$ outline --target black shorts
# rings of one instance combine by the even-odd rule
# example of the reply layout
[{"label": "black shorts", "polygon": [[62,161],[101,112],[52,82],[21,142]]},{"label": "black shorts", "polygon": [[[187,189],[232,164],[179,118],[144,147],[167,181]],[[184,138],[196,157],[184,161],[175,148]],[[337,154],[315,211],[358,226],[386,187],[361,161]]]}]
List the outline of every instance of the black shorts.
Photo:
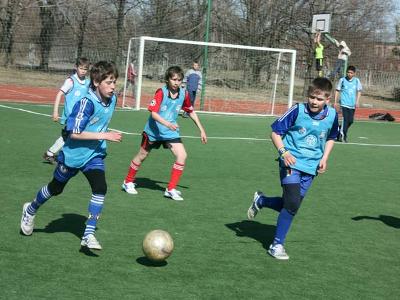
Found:
[{"label": "black shorts", "polygon": [[150,141],[146,132],[143,131],[142,136],[141,146],[144,150],[149,151],[150,151],[153,149],[159,149],[161,145],[162,145],[164,149],[169,149],[171,148],[171,144],[178,143],[182,143],[182,142],[181,138],[177,138],[168,140]]},{"label": "black shorts", "polygon": [[316,69],[317,71],[321,71],[323,66],[323,59],[316,59]]}]

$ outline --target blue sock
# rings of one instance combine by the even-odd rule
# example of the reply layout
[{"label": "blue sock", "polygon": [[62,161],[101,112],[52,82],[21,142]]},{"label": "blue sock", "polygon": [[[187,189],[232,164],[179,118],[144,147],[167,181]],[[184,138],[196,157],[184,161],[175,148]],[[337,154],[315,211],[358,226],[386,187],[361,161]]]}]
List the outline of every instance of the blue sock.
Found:
[{"label": "blue sock", "polygon": [[283,201],[282,197],[267,197],[264,195],[265,196],[261,196],[257,201],[257,206],[261,208],[263,207],[267,207],[277,211],[280,212],[283,206]]},{"label": "blue sock", "polygon": [[106,195],[92,194],[92,197],[90,201],[88,209],[89,213],[89,216],[86,225],[85,231],[83,236],[85,237],[90,234],[94,234],[96,229],[97,222],[100,216],[103,207],[105,196]]},{"label": "blue sock", "polygon": [[46,201],[52,197],[48,189],[48,186],[46,185],[41,188],[37,194],[36,198],[35,198],[27,208],[27,210],[28,214],[33,215],[35,215],[40,206],[44,204]]},{"label": "blue sock", "polygon": [[273,243],[276,244],[284,244],[286,236],[289,230],[294,217],[286,208],[282,208],[277,220],[277,226],[275,236]]}]

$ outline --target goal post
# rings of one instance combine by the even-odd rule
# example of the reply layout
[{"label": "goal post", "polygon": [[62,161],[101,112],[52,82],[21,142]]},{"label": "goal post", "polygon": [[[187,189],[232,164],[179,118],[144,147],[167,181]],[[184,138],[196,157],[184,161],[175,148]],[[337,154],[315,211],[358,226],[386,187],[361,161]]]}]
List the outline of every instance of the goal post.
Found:
[{"label": "goal post", "polygon": [[[190,68],[193,61],[199,61],[202,72],[207,74],[206,80],[203,84],[204,88],[198,91],[195,106],[196,111],[227,114],[270,115],[283,113],[287,108],[292,106],[293,100],[295,76],[296,50],[218,43],[194,41],[141,36],[130,38],[126,60],[125,76],[122,106],[136,110],[147,107],[154,94],[155,90],[163,85],[164,73],[169,66],[176,65],[182,67],[185,73]],[[136,72],[136,77],[133,85],[128,81],[129,64],[133,64]],[[208,58],[204,57],[204,46],[208,47]]]}]

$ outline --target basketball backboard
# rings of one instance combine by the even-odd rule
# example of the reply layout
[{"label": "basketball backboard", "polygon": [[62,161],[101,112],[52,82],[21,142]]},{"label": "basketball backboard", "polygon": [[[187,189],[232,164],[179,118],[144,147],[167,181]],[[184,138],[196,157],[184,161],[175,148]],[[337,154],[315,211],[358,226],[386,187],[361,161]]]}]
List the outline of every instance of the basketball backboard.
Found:
[{"label": "basketball backboard", "polygon": [[317,15],[313,15],[312,28],[312,33],[320,32],[323,33],[329,33],[330,31],[330,24],[331,14],[315,14]]}]

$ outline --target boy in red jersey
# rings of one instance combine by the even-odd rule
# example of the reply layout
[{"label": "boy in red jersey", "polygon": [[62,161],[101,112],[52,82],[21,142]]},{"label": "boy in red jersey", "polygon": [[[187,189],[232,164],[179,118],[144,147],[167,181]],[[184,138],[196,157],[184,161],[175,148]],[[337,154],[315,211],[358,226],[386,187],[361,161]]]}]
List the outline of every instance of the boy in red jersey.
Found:
[{"label": "boy in red jersey", "polygon": [[190,101],[189,95],[186,89],[180,87],[184,76],[183,70],[177,66],[173,66],[167,69],[165,76],[166,85],[156,91],[154,98],[149,104],[148,109],[151,113],[143,132],[141,146],[138,152],[132,160],[130,166],[128,173],[122,185],[122,189],[131,194],[137,194],[135,179],[137,171],[152,149],[158,149],[162,144],[164,148],[171,150],[175,157],[175,161],[172,168],[170,180],[168,186],[165,191],[164,196],[177,201],[184,200],[180,191],[176,190],[176,187],[182,174],[187,156],[185,148],[180,137],[179,126],[176,121],[180,110],[184,110],[194,122],[200,131],[201,140],[203,144],[207,143],[207,137],[204,129]]}]

